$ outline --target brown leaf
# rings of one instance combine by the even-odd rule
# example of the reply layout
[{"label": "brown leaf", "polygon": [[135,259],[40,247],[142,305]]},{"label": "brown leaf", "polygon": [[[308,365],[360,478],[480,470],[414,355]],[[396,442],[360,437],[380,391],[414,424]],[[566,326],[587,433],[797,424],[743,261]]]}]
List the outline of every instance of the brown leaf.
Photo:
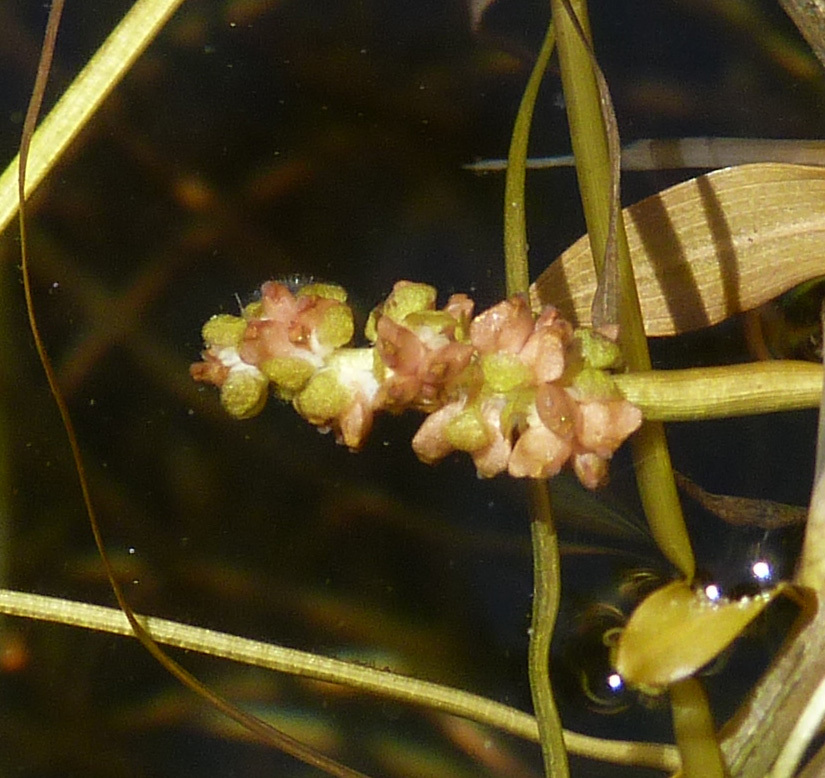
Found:
[{"label": "brown leaf", "polygon": [[[738,312],[750,310],[802,282],[825,273],[825,168],[764,162],[717,170],[670,188],[623,210],[647,335],[666,336],[710,326]],[[551,303],[580,326],[590,324],[590,307],[596,287],[596,278],[587,236],[582,237],[548,267],[531,288],[531,301],[535,307]]]},{"label": "brown leaf", "polygon": [[707,491],[679,472],[674,471],[674,476],[679,488],[709,511],[733,526],[754,526],[769,530],[791,525],[804,523],[809,509],[803,507],[784,504],[770,500],[714,494]]}]

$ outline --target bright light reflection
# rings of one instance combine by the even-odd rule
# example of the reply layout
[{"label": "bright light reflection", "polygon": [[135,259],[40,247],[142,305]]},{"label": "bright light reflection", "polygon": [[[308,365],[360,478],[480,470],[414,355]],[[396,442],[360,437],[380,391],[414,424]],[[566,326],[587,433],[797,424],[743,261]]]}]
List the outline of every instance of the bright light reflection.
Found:
[{"label": "bright light reflection", "polygon": [[708,584],[704,590],[706,596],[709,600],[716,601],[721,598],[721,591],[716,584]]},{"label": "bright light reflection", "polygon": [[611,673],[607,678],[607,684],[610,689],[614,691],[618,691],[622,689],[624,685],[622,677],[617,673]]},{"label": "bright light reflection", "polygon": [[770,563],[764,560],[759,560],[753,564],[751,569],[754,577],[761,582],[765,582],[771,579],[773,575],[773,572]]}]

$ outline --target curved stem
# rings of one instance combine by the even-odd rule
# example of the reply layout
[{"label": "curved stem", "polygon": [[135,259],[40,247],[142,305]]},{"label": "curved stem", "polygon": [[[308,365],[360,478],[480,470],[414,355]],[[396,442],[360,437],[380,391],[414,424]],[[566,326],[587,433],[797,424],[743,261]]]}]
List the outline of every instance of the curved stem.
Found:
[{"label": "curved stem", "polygon": [[550,778],[560,778],[569,775],[569,770],[565,745],[562,735],[562,725],[554,699],[549,677],[549,657],[551,641],[560,603],[560,558],[557,534],[553,523],[547,482],[534,482],[530,487],[532,520],[531,525],[533,556],[534,586],[531,628],[528,652],[528,667],[533,704],[538,725],[546,775]]},{"label": "curved stem", "polygon": [[679,749],[683,759],[682,778],[724,778],[726,770],[716,737],[708,699],[700,680],[692,677],[673,683],[669,690],[671,702],[674,729]]},{"label": "curved stem", "polygon": [[[159,618],[139,615],[140,622],[158,643],[293,675],[345,685],[361,691],[467,718],[531,741],[538,741],[538,727],[535,718],[526,713],[468,692],[393,673],[280,646]],[[136,637],[124,613],[117,609],[41,595],[0,589],[0,614],[46,621],[129,637]],[[651,743],[606,740],[566,731],[563,738],[571,753],[594,759],[671,771],[680,767],[678,754],[674,746]]]},{"label": "curved stem", "polygon": [[[567,755],[561,722],[554,700],[549,672],[549,652],[560,600],[560,561],[557,537],[553,523],[547,482],[529,483],[533,561],[534,588],[528,657],[528,674],[546,775],[550,778],[565,778],[569,773]],[[529,270],[525,212],[525,170],[530,128],[538,90],[555,43],[554,30],[552,20],[548,26],[542,46],[524,92],[514,126],[510,148],[505,186],[504,236],[505,240],[505,264],[507,296],[529,294]]]}]

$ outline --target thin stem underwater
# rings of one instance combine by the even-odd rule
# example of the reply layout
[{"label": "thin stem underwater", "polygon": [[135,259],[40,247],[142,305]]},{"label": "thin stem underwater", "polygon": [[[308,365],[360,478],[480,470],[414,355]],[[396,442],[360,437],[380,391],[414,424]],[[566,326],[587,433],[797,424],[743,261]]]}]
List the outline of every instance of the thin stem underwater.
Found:
[{"label": "thin stem underwater", "polygon": [[528,652],[528,666],[532,696],[539,732],[546,774],[550,778],[559,778],[570,774],[561,721],[553,695],[549,677],[550,647],[561,595],[560,555],[557,535],[552,519],[549,491],[546,483],[531,484],[531,532],[533,552],[534,589],[530,638]]},{"label": "thin stem underwater", "polygon": [[[542,752],[545,774],[550,778],[563,778],[570,774],[561,720],[555,702],[549,674],[550,648],[561,596],[560,555],[549,495],[549,484],[545,481],[528,483],[531,509],[531,528],[533,559],[533,601],[528,652],[528,674]],[[505,184],[504,239],[506,285],[508,295],[529,295],[529,270],[528,243],[525,212],[525,167],[532,116],[540,85],[555,44],[554,26],[550,20],[537,60],[525,88],[513,129]]]},{"label": "thin stem underwater", "polygon": [[[468,692],[365,666],[216,631],[149,616],[137,615],[140,621],[156,641],[169,646],[302,677],[344,685],[375,696],[430,708],[469,719],[534,742],[539,742],[539,733],[535,718],[521,711]],[[136,637],[124,613],[118,609],[35,594],[0,589],[0,614],[51,622],[129,637]],[[674,746],[654,743],[605,740],[565,730],[564,740],[569,752],[580,756],[615,763],[672,771],[679,767],[678,753]]]},{"label": "thin stem underwater", "polygon": [[506,288],[508,296],[528,293],[529,283],[528,241],[525,212],[525,167],[527,158],[529,137],[535,103],[543,76],[555,45],[555,36],[552,20],[548,26],[540,51],[527,83],[514,124],[508,158],[504,202],[504,241]]},{"label": "thin stem underwater", "polygon": [[[57,162],[114,88],[128,72],[137,59],[179,7],[184,0],[137,0],[62,96],[37,129],[31,141],[26,174],[26,198],[32,193]],[[10,163],[0,178],[0,233],[8,226],[17,211],[19,199],[17,188],[19,157]]]},{"label": "thin stem underwater", "polygon": [[299,760],[340,778],[367,778],[364,774],[340,764],[277,729],[261,719],[238,708],[200,681],[166,654],[140,622],[126,599],[107,552],[93,502],[83,456],[67,402],[62,392],[52,363],[39,331],[33,298],[27,238],[26,195],[27,164],[36,124],[42,104],[53,56],[64,0],[54,0],[50,9],[34,86],[24,120],[18,160],[17,181],[21,268],[27,317],[34,344],[67,438],[90,528],[109,583],[121,610],[128,622],[132,632],[150,655],[176,679],[226,716],[242,726],[261,743],[275,747]]}]

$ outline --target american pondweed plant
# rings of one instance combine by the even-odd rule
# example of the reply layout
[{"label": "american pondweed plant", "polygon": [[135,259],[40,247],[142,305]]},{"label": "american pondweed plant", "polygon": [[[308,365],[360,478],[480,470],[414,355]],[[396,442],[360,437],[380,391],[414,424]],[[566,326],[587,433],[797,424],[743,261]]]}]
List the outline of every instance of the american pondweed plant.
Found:
[{"label": "american pondweed plant", "polygon": [[[274,248],[271,270],[254,258],[247,269],[269,279],[255,298],[234,304],[233,289],[211,290],[209,297],[224,308],[203,327],[203,361],[192,366],[193,377],[219,386],[223,406],[236,420],[254,416],[272,392],[361,455],[348,459],[327,440],[309,438],[283,407],[274,412],[277,444],[241,467],[194,462],[190,446],[167,449],[162,416],[135,436],[116,426],[122,412],[110,404],[99,418],[112,418],[111,447],[157,447],[163,466],[136,479],[151,494],[162,489],[164,466],[189,483],[169,534],[170,549],[140,530],[140,517],[150,502],[107,480],[103,466],[86,473],[61,388],[80,393],[82,370],[116,342],[214,426],[201,439],[212,449],[235,436],[267,434],[265,421],[223,423],[210,392],[193,392],[180,360],[149,345],[132,326],[166,286],[184,296],[198,283],[176,284],[177,252],[166,250],[120,299],[112,300],[94,280],[78,285],[77,303],[102,325],[50,376],[72,443],[94,532],[121,610],[5,589],[0,594],[2,612],[137,637],[165,667],[203,698],[198,710],[219,709],[253,738],[334,775],[382,771],[395,775],[530,774],[530,758],[493,730],[540,743],[546,775],[589,770],[570,756],[698,776],[815,774],[821,755],[801,765],[822,719],[822,453],[818,452],[813,494],[801,555],[792,574],[741,594],[697,574],[694,528],[684,520],[663,424],[800,410],[821,404],[822,366],[784,359],[653,371],[647,339],[684,335],[761,306],[821,273],[823,168],[775,162],[736,165],[679,183],[621,211],[619,177],[622,160],[616,118],[583,1],[552,0],[551,19],[516,117],[503,192],[506,301],[477,306],[461,291],[441,297],[417,267],[397,273],[415,282],[378,281],[389,295],[365,317],[344,293],[348,278],[284,279],[296,266]],[[467,653],[449,646],[456,634],[408,602],[420,583],[405,588],[400,599],[411,612],[394,624],[380,606],[393,598],[390,569],[399,536],[441,549],[450,565],[504,543],[477,528],[444,537],[412,507],[396,506],[376,489],[345,487],[313,474],[320,459],[335,457],[333,468],[359,468],[387,435],[378,411],[424,415],[412,440],[418,458],[428,463],[448,458],[447,487],[485,492],[450,452],[467,451],[481,476],[520,479],[495,499],[510,500],[526,483],[532,539],[533,593],[527,659],[532,715],[494,700],[494,685],[466,683]],[[557,474],[569,467],[588,489],[604,486],[613,454],[628,436],[640,502],[664,572],[646,578],[629,617],[605,618],[601,644],[611,663],[609,683],[636,688],[645,699],[671,705],[675,747],[638,731],[632,740],[600,738],[567,729],[550,648],[559,609],[565,605],[558,526],[572,485]],[[587,233],[529,284],[525,166],[533,109],[546,66],[557,61]],[[34,189],[176,8],[179,3],[139,0],[20,152],[30,191]],[[296,675],[331,707],[354,690],[424,709],[464,762],[402,735],[395,738],[342,721],[287,716],[290,703],[305,705],[306,687],[285,688],[255,675],[270,706],[262,710],[244,701],[251,692],[234,676],[203,665],[215,682],[203,683],[166,654],[161,644]],[[799,614],[768,670],[719,731],[701,675],[762,613],[786,600]],[[172,198],[188,209],[191,220],[176,249],[210,255],[225,243],[254,257],[256,241],[205,180],[169,159],[154,161],[155,170],[172,171]],[[257,540],[237,551],[253,560],[277,557],[270,579],[223,567],[190,565],[189,538],[205,537],[195,515],[208,515],[211,501],[222,506],[217,514],[252,524]],[[796,521],[799,513],[779,503],[717,495],[680,476],[684,493],[724,520],[766,527]],[[151,572],[141,566],[141,544],[168,561],[169,590],[214,591],[227,610],[202,612],[182,595],[171,620],[134,615],[151,611]],[[28,306],[34,308],[28,261],[57,289],[72,284],[67,262],[33,223],[21,231]],[[314,165],[297,160],[258,172],[240,193],[253,208],[257,191],[279,192],[295,177],[324,176]],[[215,16],[231,28],[266,29],[267,11],[234,2]],[[14,163],[0,181],[0,217],[8,226],[24,183]],[[210,17],[194,15],[174,30],[178,41],[193,41],[211,56]],[[380,635],[398,653],[346,661],[344,647]],[[265,600],[250,628],[268,639],[252,640],[227,634],[249,628],[235,618],[257,598]],[[590,522],[611,510],[578,490],[573,511]],[[334,581],[359,578],[372,597],[360,603],[337,594]],[[434,663],[419,670],[396,661],[415,642]],[[373,515],[398,522],[388,533],[349,527]],[[278,490],[253,501],[251,480],[265,481],[279,468]],[[297,518],[326,517],[310,528],[281,518],[291,489]],[[129,711],[123,728],[158,726],[150,710]],[[442,603],[441,575],[432,569],[433,590],[421,599],[427,611]],[[169,705],[153,699],[159,721],[188,704],[179,696]],[[326,152],[331,160],[352,139],[339,127]],[[305,625],[283,641],[312,651],[277,646],[278,631],[297,621]],[[115,138],[143,160],[151,156],[138,137]],[[358,62],[337,51],[339,70],[361,79]],[[240,733],[210,717],[201,727],[237,739]],[[120,555],[109,534],[142,538]],[[309,581],[279,575],[278,567],[307,568]],[[35,744],[34,730],[22,728],[7,735]],[[6,645],[26,651],[6,621]],[[482,2],[471,9],[477,21],[495,11]],[[8,764],[34,764],[21,747]],[[134,365],[115,359],[111,367],[128,376]],[[610,564],[611,555],[590,547],[583,551]],[[210,487],[216,482],[233,485],[224,498]],[[106,507],[98,527],[93,508],[100,499]],[[206,620],[226,633],[186,625]],[[116,284],[120,268],[100,274]],[[143,76],[153,85],[151,60]],[[200,345],[186,342],[192,359]]]}]

